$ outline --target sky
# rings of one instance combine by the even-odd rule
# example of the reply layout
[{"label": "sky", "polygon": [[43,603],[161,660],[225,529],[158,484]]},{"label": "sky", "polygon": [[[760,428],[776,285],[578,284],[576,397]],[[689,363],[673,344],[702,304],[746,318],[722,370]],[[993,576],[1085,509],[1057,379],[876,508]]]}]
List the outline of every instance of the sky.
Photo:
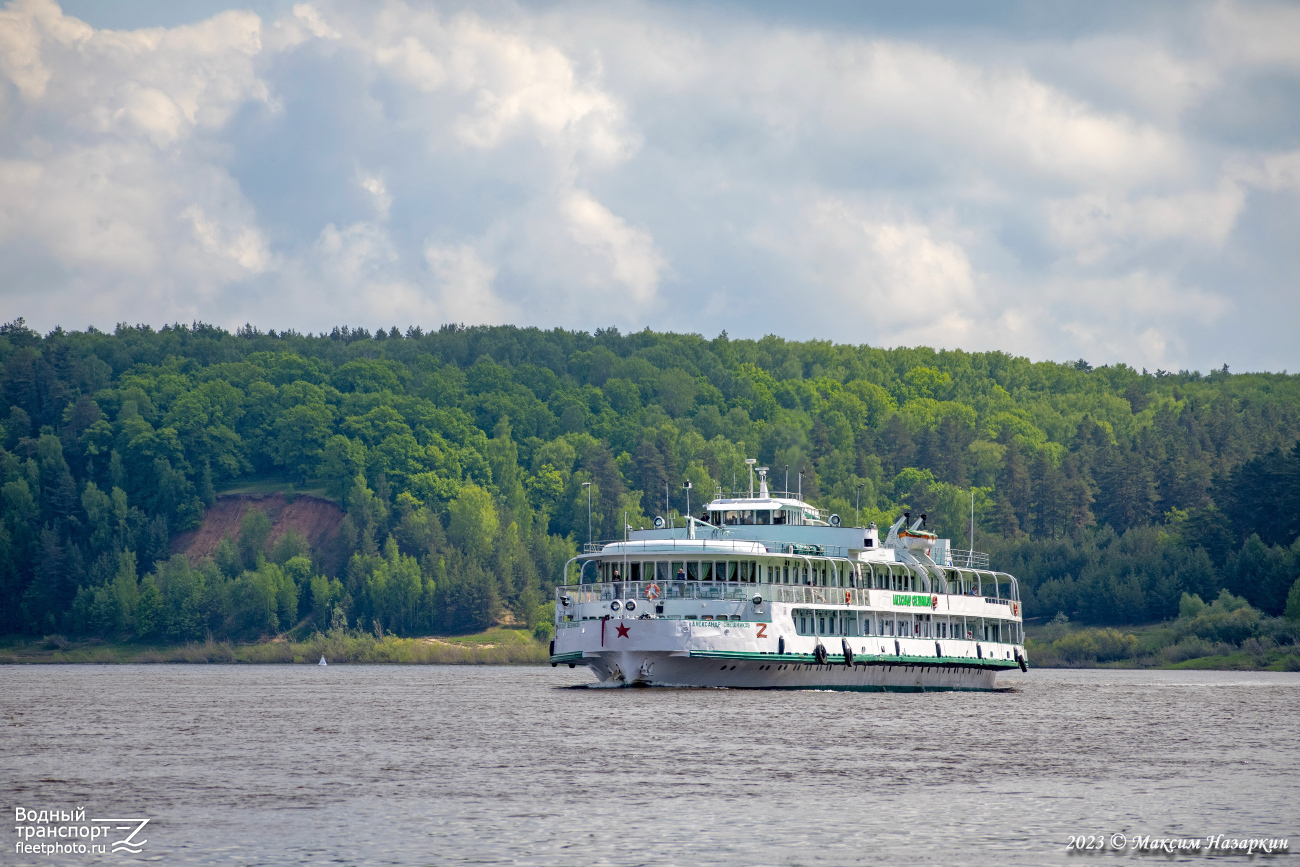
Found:
[{"label": "sky", "polygon": [[44,330],[196,321],[302,332],[453,323],[662,330],[891,346],[932,346],[1157,369],[1300,370],[1300,4],[1234,3],[569,2],[302,2],[218,0],[12,0],[0,8],[0,318]]}]

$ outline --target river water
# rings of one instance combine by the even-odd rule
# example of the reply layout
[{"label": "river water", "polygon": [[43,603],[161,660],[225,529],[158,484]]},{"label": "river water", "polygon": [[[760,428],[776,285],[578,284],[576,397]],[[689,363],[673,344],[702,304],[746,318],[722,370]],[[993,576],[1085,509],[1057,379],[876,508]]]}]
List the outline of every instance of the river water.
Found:
[{"label": "river water", "polygon": [[[584,669],[515,667],[299,666],[42,666],[0,667],[0,805],[5,819],[0,864],[87,864],[149,859],[169,864],[476,864],[613,865],[1090,864],[1165,858],[1130,851],[1072,855],[1065,850],[1070,835],[1288,837],[1300,845],[1300,673],[1037,671],[1000,675],[998,692],[920,694],[575,688],[592,680]],[[86,809],[87,818],[149,818],[139,856],[17,854],[14,809]],[[1292,855],[1264,859],[1278,864],[1300,861]]]}]

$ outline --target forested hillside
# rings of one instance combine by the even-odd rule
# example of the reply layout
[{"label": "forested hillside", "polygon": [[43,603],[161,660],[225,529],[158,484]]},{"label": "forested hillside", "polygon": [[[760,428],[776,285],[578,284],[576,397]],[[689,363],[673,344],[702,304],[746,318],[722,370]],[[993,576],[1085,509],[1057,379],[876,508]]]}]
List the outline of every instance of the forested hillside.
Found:
[{"label": "forested hillside", "polygon": [[[693,508],[718,489],[746,484],[746,456],[773,468],[770,478],[849,520],[888,522],[901,511],[926,512],[938,532],[967,547],[971,490],[976,511],[976,547],[1021,578],[1027,614],[1103,624],[1174,619],[1183,592],[1210,599],[1225,587],[1268,614],[1281,614],[1300,567],[1300,377],[1285,374],[1177,373],[1030,361],[1000,353],[893,349],[672,334],[445,327],[434,333],[340,329],[322,336],[185,326],[35,334],[19,320],[0,328],[3,506],[0,528],[0,631],[114,636],[177,641],[346,625],[405,634],[475,631],[504,616],[543,625],[550,589],[588,533],[588,490],[595,539],[619,537],[624,513],[635,527],[685,507],[683,480],[693,482]],[[268,546],[269,521],[254,510],[240,531],[200,563],[169,553],[173,536],[196,527],[219,493],[251,482],[334,498],[348,513],[333,540],[314,548],[292,532]]]}]

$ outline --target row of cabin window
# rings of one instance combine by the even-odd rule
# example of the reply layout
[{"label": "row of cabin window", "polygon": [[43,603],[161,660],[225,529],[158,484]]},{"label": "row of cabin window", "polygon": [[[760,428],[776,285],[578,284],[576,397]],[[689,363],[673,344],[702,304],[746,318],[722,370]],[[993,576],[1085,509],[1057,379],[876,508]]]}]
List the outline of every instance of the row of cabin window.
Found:
[{"label": "row of cabin window", "polygon": [[664,582],[672,580],[705,581],[725,581],[747,583],[803,584],[823,586],[848,586],[850,570],[847,564],[819,561],[811,563],[800,561],[777,564],[748,561],[713,561],[604,562],[598,566],[600,582],[629,581],[657,581]]},{"label": "row of cabin window", "polygon": [[[904,564],[861,564],[860,579],[849,562],[789,560],[781,563],[727,560],[713,561],[604,562],[598,565],[598,581],[605,582],[624,580],[649,581],[691,580],[849,587],[857,586],[898,591],[922,592],[921,577]],[[981,589],[986,595],[998,581],[997,573],[971,573],[947,568],[949,593],[966,593]]]},{"label": "row of cabin window", "polygon": [[681,580],[726,581],[745,583],[757,583],[760,566],[755,561],[702,561],[608,562],[599,564],[599,573],[601,582],[615,582],[625,580],[640,582]]},{"label": "row of cabin window", "polygon": [[705,512],[704,519],[707,523],[722,526],[749,525],[804,525],[803,513],[798,510],[722,510]]},{"label": "row of cabin window", "polygon": [[878,636],[947,639],[970,639],[994,642],[1020,642],[1024,639],[1017,623],[979,618],[948,617],[941,615],[883,616],[851,611],[822,609],[795,609],[792,614],[797,634],[827,636]]},{"label": "row of cabin window", "polygon": [[[1013,585],[1008,575],[986,571],[959,570],[951,567],[944,567],[948,592],[957,595],[968,594],[990,596],[997,595],[1004,599],[1010,598],[1013,592]],[[920,576],[906,565],[898,563],[870,563],[861,565],[863,578],[860,586],[887,590],[921,592],[922,585]]]}]

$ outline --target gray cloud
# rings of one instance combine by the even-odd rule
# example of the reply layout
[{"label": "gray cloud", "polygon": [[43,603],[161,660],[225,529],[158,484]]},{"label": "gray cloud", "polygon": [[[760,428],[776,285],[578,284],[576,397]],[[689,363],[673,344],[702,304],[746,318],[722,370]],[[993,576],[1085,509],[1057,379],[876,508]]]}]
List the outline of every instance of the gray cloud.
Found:
[{"label": "gray cloud", "polygon": [[75,15],[46,0],[14,0],[0,12],[0,307],[41,327],[185,320],[316,330],[339,324],[494,322],[589,328],[609,325],[979,349],[1155,367],[1297,368],[1300,303],[1294,235],[1299,179],[1300,13],[1292,6],[1216,4],[1010,16],[934,16],[846,7],[809,16],[778,7],[563,3],[526,5],[266,3],[253,12],[201,3],[187,15],[145,3]]}]

